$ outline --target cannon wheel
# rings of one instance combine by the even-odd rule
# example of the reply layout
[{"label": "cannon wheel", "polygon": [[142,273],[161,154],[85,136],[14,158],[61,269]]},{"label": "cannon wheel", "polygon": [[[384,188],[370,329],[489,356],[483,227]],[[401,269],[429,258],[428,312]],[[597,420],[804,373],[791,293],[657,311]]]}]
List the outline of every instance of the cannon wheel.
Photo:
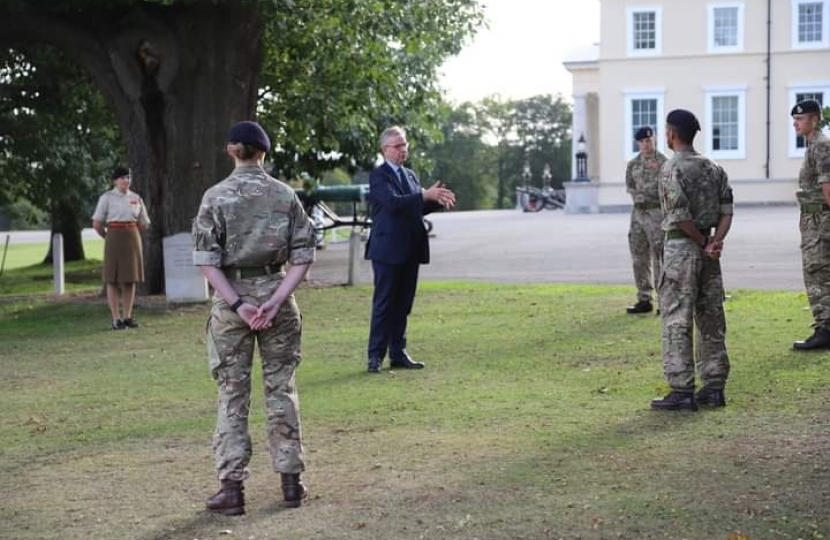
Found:
[{"label": "cannon wheel", "polygon": [[539,212],[544,208],[545,204],[544,198],[534,193],[528,192],[523,192],[520,198],[520,203],[524,212]]},{"label": "cannon wheel", "polygon": [[423,220],[424,224],[427,234],[430,234],[432,231],[434,226],[432,222],[425,218]]}]

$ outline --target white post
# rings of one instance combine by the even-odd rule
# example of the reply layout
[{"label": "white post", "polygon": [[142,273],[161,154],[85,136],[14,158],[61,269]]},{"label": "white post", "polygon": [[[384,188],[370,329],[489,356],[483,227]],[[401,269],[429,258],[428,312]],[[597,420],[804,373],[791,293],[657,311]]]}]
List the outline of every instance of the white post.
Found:
[{"label": "white post", "polygon": [[64,250],[63,237],[61,233],[55,233],[52,238],[52,251],[54,274],[55,295],[63,295],[65,291],[64,254]]},{"label": "white post", "polygon": [[356,228],[352,228],[349,237],[349,253],[348,270],[347,285],[352,286],[356,284],[358,278],[361,242],[361,236]]}]

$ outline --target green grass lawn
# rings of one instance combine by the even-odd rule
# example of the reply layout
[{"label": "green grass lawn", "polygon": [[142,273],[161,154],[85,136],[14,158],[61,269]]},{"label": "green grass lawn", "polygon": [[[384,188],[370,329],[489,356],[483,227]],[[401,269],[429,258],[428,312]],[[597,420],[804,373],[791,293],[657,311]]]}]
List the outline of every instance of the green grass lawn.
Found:
[{"label": "green grass lawn", "polygon": [[[9,244],[3,273],[0,277],[0,297],[34,294],[49,294],[54,292],[53,266],[41,264],[48,251],[48,243]],[[83,240],[86,260],[65,263],[65,288],[67,292],[76,292],[93,291],[101,288],[101,271],[103,256],[103,240],[99,239]],[[0,245],[0,258],[4,246]],[[0,235],[0,240],[4,241],[4,236]]]},{"label": "green grass lawn", "polygon": [[208,311],[203,306],[169,311],[149,300],[137,312],[143,328],[111,333],[106,308],[97,298],[50,302],[35,300],[0,303],[0,441],[1,538],[24,539],[163,539],[276,538],[643,539],[830,538],[830,463],[826,457],[830,440],[830,353],[797,354],[790,349],[791,340],[807,335],[810,319],[804,294],[734,291],[726,304],[732,372],[726,409],[674,414],[649,411],[649,400],[665,392],[660,356],[659,317],[624,315],[629,288],[588,286],[524,286],[457,283],[423,283],[409,327],[410,355],[427,363],[426,370],[365,374],[365,354],[371,290],[367,288],[302,289],[297,295],[304,313],[304,360],[298,371],[311,502],[295,512],[278,508],[278,477],[271,472],[264,439],[260,374],[255,375],[251,424],[255,451],[246,492],[249,514],[237,519],[203,515],[203,500],[216,489],[210,446],[216,388],[208,373],[203,332]]}]

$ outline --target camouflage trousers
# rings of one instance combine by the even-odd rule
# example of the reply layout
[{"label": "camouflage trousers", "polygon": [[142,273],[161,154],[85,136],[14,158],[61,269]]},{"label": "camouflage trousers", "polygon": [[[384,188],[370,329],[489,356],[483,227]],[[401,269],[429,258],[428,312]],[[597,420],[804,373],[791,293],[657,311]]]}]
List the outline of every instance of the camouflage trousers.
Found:
[{"label": "camouflage trousers", "polygon": [[[695,388],[695,367],[699,373],[701,383],[715,388],[723,388],[729,375],[730,367],[725,341],[726,325],[723,305],[724,293],[720,262],[703,256],[702,250],[689,239],[674,239],[665,241],[662,273],[659,289],[663,326],[662,334],[664,371],[666,380],[673,390],[690,391]],[[693,331],[697,325],[697,339],[693,350]]]},{"label": "camouflage trousers", "polygon": [[628,236],[629,246],[632,260],[635,283],[638,290],[637,301],[651,301],[653,285],[661,274],[663,254],[664,233],[662,229],[663,212],[659,209],[640,210],[636,209],[632,211]]},{"label": "camouflage trousers", "polygon": [[[301,473],[304,469],[299,400],[295,384],[295,369],[301,360],[301,319],[299,309],[293,297],[289,297],[281,307],[270,329],[254,333],[222,298],[214,295],[207,333],[208,354],[211,372],[218,385],[218,411],[213,443],[216,468],[220,480],[244,480],[249,476],[248,465],[253,451],[248,430],[248,422],[251,397],[251,375],[255,341],[258,346],[262,362],[268,443],[273,467],[279,473]],[[239,295],[248,302],[257,305],[268,299],[280,281],[263,277],[230,282]]]},{"label": "camouflage trousers", "polygon": [[830,211],[812,214],[801,214],[800,221],[802,259],[803,267],[803,273],[806,290],[816,327],[825,326],[830,327]]}]

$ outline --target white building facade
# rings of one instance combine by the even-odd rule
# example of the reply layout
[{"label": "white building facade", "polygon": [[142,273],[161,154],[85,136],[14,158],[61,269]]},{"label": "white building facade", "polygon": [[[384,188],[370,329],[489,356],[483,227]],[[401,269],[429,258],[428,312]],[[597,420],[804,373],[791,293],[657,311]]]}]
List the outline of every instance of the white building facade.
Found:
[{"label": "white building facade", "polygon": [[662,0],[601,0],[601,44],[573,52],[564,65],[573,75],[574,122],[573,135],[575,141],[584,136],[589,157],[588,168],[591,179],[596,185],[600,212],[631,206],[624,184],[625,165],[638,151],[632,135],[639,126],[650,125],[656,130],[658,148],[665,153],[664,122],[666,112],[679,107],[695,112],[703,128],[695,141],[697,149],[721,164],[728,172],[737,203],[774,204],[793,203],[796,180],[805,146],[794,134],[789,113],[795,101],[812,97],[830,106],[830,0]]}]

